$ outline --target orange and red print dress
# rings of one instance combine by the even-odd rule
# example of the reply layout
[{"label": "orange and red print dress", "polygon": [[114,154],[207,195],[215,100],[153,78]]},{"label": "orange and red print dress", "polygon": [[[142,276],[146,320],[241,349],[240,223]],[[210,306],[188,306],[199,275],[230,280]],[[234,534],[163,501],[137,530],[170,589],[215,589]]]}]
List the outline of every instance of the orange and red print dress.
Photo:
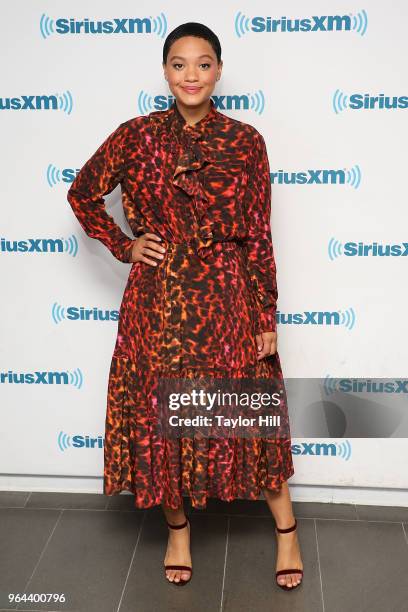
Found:
[{"label": "orange and red print dress", "polygon": [[[120,308],[117,337],[110,368],[107,401],[104,455],[104,493],[109,496],[126,490],[135,494],[135,507],[146,508],[163,503],[172,508],[180,507],[183,495],[189,497],[194,508],[205,508],[209,496],[231,502],[235,498],[257,499],[263,486],[278,491],[283,483],[294,474],[290,435],[283,438],[218,436],[165,437],[157,426],[159,417],[156,392],[159,379],[272,379],[284,382],[278,352],[257,361],[256,333],[276,330],[275,312],[278,293],[270,224],[271,204],[270,170],[264,138],[254,127],[220,113],[212,100],[209,112],[193,126],[186,123],[175,102],[168,109],[133,118],[121,124],[106,139],[82,168],[69,190],[67,198],[80,224],[88,236],[100,240],[118,260],[131,265]],[[127,236],[106,211],[103,196],[110,192],[121,184],[123,209],[135,238],[148,231],[160,236],[167,253],[155,266],[142,262],[129,262],[134,238]],[[285,393],[279,414],[288,419]]]}]

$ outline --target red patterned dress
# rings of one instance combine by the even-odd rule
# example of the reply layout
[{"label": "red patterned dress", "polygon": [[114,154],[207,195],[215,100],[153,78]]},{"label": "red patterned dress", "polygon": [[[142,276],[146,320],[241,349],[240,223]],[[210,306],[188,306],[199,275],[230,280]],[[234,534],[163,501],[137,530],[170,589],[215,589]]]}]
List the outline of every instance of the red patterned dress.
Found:
[{"label": "red patterned dress", "polygon": [[[134,236],[150,231],[160,236],[167,253],[156,267],[140,261],[132,263],[121,303],[117,337],[110,368],[107,403],[104,456],[104,494],[111,495],[127,490],[135,494],[135,507],[147,508],[162,503],[176,509],[187,495],[195,508],[205,508],[208,496],[230,501],[236,498],[257,499],[263,486],[278,491],[282,483],[294,474],[290,435],[281,440],[258,437],[183,437],[173,440],[159,434],[155,391],[160,377],[190,380],[202,377],[227,378],[272,378],[284,382],[278,353],[257,361],[256,334],[276,329],[275,313],[277,296],[276,273],[270,226],[271,190],[269,163],[264,138],[254,127],[220,113],[211,99],[211,108],[205,117],[192,126],[188,125],[174,102],[168,109],[133,118],[119,125],[81,169],[68,192],[68,201],[87,236],[100,240],[120,262],[129,263],[133,238],[128,237],[106,211],[103,197],[120,184],[125,215]],[[288,420],[285,394],[282,415]]]}]

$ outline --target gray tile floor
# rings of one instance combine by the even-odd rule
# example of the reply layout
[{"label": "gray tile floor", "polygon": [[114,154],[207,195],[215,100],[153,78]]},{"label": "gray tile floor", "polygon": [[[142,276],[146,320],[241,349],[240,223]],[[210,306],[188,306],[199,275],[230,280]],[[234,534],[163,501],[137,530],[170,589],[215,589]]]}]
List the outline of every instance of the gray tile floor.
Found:
[{"label": "gray tile floor", "polygon": [[[133,508],[133,496],[124,494],[112,497],[90,494],[19,492],[0,492],[0,610],[56,610],[88,612],[155,612],[159,611],[198,612],[346,612],[408,612],[408,508],[294,502],[305,573],[302,585],[288,593],[275,585],[274,574],[276,554],[274,523],[265,501],[250,502],[238,500],[229,504],[211,498],[206,510],[192,510],[187,499],[184,506],[191,518],[191,543],[194,572],[192,581],[184,587],[171,586],[164,578],[163,562],[168,532],[160,506],[145,511]],[[31,601],[9,604],[8,593],[45,594],[49,602],[37,603]],[[54,601],[63,594],[65,601]]]}]

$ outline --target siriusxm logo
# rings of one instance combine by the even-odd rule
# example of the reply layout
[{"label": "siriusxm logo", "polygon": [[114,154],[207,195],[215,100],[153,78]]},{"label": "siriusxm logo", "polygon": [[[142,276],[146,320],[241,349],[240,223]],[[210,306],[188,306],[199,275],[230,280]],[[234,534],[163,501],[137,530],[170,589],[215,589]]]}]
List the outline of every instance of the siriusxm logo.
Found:
[{"label": "siriusxm logo", "polygon": [[77,435],[71,436],[62,431],[58,434],[57,441],[59,450],[63,452],[68,449],[72,448],[89,449],[103,449],[104,445],[104,439],[102,436],[92,437],[85,435]]},{"label": "siriusxm logo", "polygon": [[287,172],[281,169],[276,172],[270,172],[272,184],[284,185],[295,184],[305,184],[309,185],[322,184],[346,184],[356,189],[360,186],[361,178],[360,166],[356,165],[350,169],[324,170],[320,169],[316,170],[311,169],[297,172]]},{"label": "siriusxm logo", "polygon": [[62,170],[51,164],[49,164],[46,171],[46,179],[48,184],[51,188],[55,186],[58,182],[72,183],[76,177],[80,169],[64,168]]},{"label": "siriusxm logo", "polygon": [[310,443],[292,444],[291,449],[294,455],[323,456],[333,456],[349,461],[351,454],[351,443],[346,439],[344,442],[338,443]]},{"label": "siriusxm logo", "polygon": [[239,11],[235,17],[234,23],[236,35],[240,38],[245,34],[250,32],[257,33],[285,33],[347,31],[353,31],[363,36],[366,32],[368,24],[367,12],[363,10],[356,14],[314,16],[306,18],[292,18],[283,16],[279,19],[263,16],[247,17]]},{"label": "siriusxm logo", "polygon": [[0,253],[66,253],[74,257],[76,257],[78,250],[78,242],[74,234],[68,238],[55,239],[49,238],[30,238],[22,240],[8,240],[5,238],[0,238]]},{"label": "siriusxm logo", "polygon": [[46,371],[24,372],[15,372],[11,370],[4,372],[0,372],[0,383],[7,384],[33,384],[56,385],[70,385],[80,389],[83,383],[83,375],[80,369],[78,367],[75,371]]},{"label": "siriusxm logo", "polygon": [[284,313],[278,310],[276,314],[276,320],[278,324],[293,325],[291,324],[312,325],[336,325],[334,326],[342,325],[350,329],[354,328],[356,316],[353,308],[350,308],[345,311],[307,311],[296,313]]},{"label": "siriusxm logo", "polygon": [[78,321],[119,321],[119,310],[104,310],[96,308],[89,308],[74,306],[64,307],[55,302],[52,306],[51,313],[52,318],[55,324],[58,324],[65,320]]},{"label": "siriusxm logo", "polygon": [[116,18],[105,20],[93,20],[86,18],[80,20],[73,18],[62,18],[53,19],[42,13],[40,20],[40,31],[43,38],[45,39],[52,35],[89,34],[103,35],[118,34],[156,34],[163,39],[167,31],[167,21],[163,12],[156,17],[134,18]]},{"label": "siriusxm logo", "polygon": [[376,380],[375,382],[371,379],[333,378],[327,375],[324,381],[324,389],[327,396],[339,391],[346,393],[394,393],[398,394],[403,393],[408,393],[408,379],[401,380],[397,379],[388,380],[387,382]]},{"label": "siriusxm logo", "polygon": [[[261,114],[264,112],[265,104],[265,97],[262,91],[260,90],[254,93],[230,95],[215,95],[211,96],[216,109],[220,111],[227,110],[241,110],[239,111],[249,110]],[[161,95],[153,96],[141,90],[138,97],[138,106],[140,114],[146,114],[153,111],[169,109],[174,100],[174,96]]]},{"label": "siriusxm logo", "polygon": [[374,110],[372,109],[385,110],[403,108],[407,108],[408,104],[408,96],[386,96],[382,93],[376,96],[375,95],[354,93],[349,96],[337,89],[333,94],[332,103],[333,110],[337,114],[347,109],[356,110]]},{"label": "siriusxm logo", "polygon": [[53,111],[60,110],[68,114],[71,114],[73,107],[73,100],[71,92],[68,90],[62,94],[58,94],[48,95],[44,94],[38,95],[24,95],[16,97],[0,97],[0,110],[49,110]]},{"label": "siriusxm logo", "polygon": [[408,242],[389,244],[388,243],[384,244],[375,242],[371,243],[355,242],[349,242],[343,243],[332,237],[329,241],[328,246],[328,254],[331,261],[341,256],[358,257],[395,257],[408,256]]}]

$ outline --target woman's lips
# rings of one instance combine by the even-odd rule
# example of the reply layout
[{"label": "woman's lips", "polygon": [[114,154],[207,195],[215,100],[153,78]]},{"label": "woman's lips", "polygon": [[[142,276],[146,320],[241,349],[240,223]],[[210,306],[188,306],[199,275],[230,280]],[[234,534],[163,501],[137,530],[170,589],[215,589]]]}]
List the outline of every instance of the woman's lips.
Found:
[{"label": "woman's lips", "polygon": [[197,87],[183,87],[184,90],[188,93],[195,93],[199,92],[201,88]]}]

